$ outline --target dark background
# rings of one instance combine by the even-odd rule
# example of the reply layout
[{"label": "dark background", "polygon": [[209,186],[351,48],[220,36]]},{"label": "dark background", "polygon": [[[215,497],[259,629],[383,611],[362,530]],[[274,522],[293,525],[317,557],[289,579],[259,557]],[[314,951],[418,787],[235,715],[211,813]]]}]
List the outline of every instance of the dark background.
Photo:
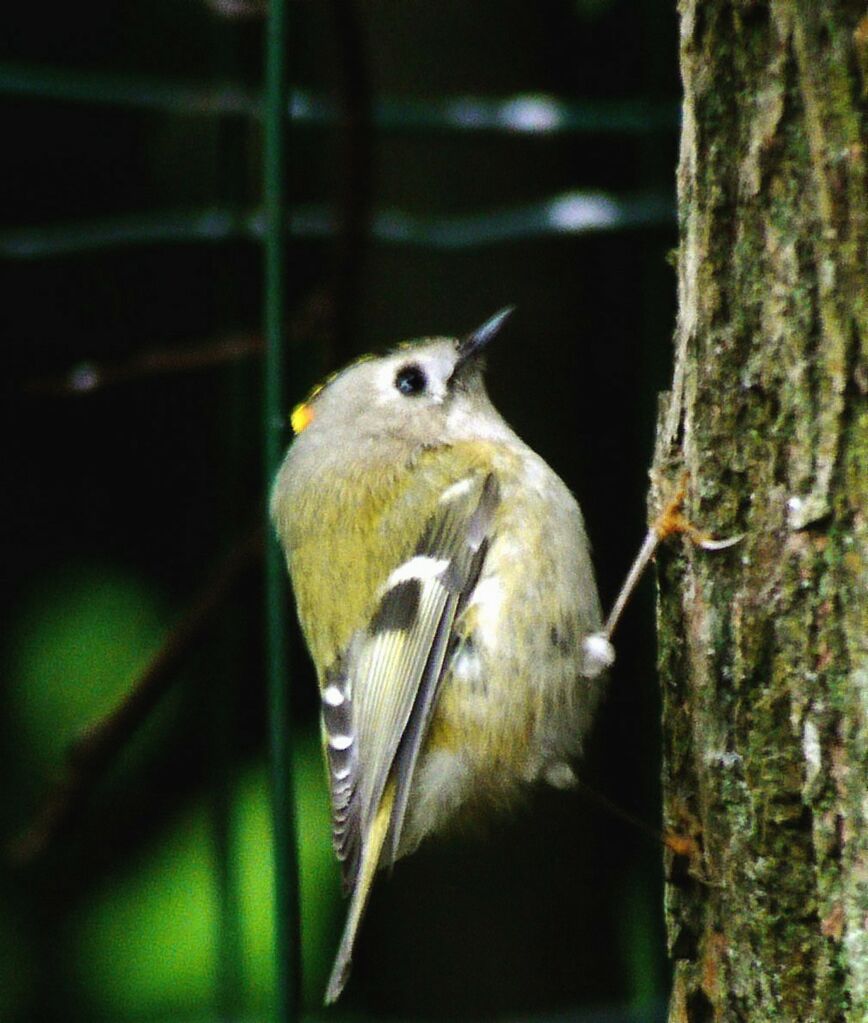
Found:
[{"label": "dark background", "polygon": [[[263,507],[259,339],[262,319],[262,256],[242,217],[260,204],[261,131],[248,114],[189,113],[109,99],[118,84],[141,96],[152,84],[236,85],[253,98],[262,91],[262,18],[230,18],[195,0],[106,1],[80,5],[12,5],[5,15],[0,67],[1,152],[0,323],[7,366],[2,381],[5,459],[0,717],[3,775],[0,827],[7,844],[26,829],[79,730],[113,706],[173,631],[221,558],[252,529]],[[666,258],[675,241],[674,215],[644,227],[517,239],[452,250],[365,240],[353,231],[368,211],[397,210],[432,218],[499,211],[577,189],[673,196],[678,117],[656,130],[608,131],[606,104],[623,100],[674,111],[678,95],[676,18],[668,3],[370,0],[355,5],[361,51],[348,44],[344,4],[294,5],[291,81],[349,113],[327,125],[298,122],[291,137],[292,202],[335,209],[336,237],[298,237],[292,250],[288,395],[297,401],[322,372],[356,354],[408,337],[466,332],[508,302],[518,310],[490,357],[490,393],[509,422],[567,481],[586,513],[604,606],[609,607],[642,537],[657,392],[668,386],[675,280]],[[85,810],[36,857],[17,865],[7,856],[0,874],[0,1020],[261,1018],[271,1003],[270,879],[261,575],[253,562],[171,675],[176,684],[92,790]],[[510,820],[493,820],[478,834],[429,845],[377,884],[343,1009],[393,1018],[515,1018],[632,1008],[636,1019],[657,1019],[666,993],[660,845],[600,808],[588,794],[539,791]],[[656,827],[658,734],[652,603],[647,581],[617,637],[618,662],[581,771],[589,786]],[[317,749],[315,686],[300,640],[293,632],[292,674],[303,887],[307,1003],[315,1009],[341,922]],[[534,136],[510,132],[363,128],[365,82],[374,99],[547,94],[566,102],[599,103],[600,130]],[[142,240],[167,215],[220,208],[237,227],[207,242],[178,230]],[[75,394],[67,384],[75,370],[103,385]],[[101,83],[87,102],[73,95],[81,79]],[[154,352],[165,353],[157,369],[134,368]],[[225,337],[237,340],[235,356],[223,359]],[[47,71],[53,86],[24,87]]]}]

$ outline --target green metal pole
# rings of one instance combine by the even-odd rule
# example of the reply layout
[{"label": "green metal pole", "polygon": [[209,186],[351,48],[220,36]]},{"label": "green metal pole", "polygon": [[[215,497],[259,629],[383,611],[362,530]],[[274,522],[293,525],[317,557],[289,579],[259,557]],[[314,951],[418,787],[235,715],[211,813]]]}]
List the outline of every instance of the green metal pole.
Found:
[{"label": "green metal pole", "polygon": [[[298,1017],[300,998],[300,969],[298,876],[291,766],[291,734],[289,717],[286,592],[285,566],[271,531],[267,526],[265,563],[267,632],[267,667],[269,679],[271,760],[274,836],[275,900],[276,1012],[277,1023],[289,1023]],[[270,482],[283,454],[285,413],[283,389],[283,356],[287,317],[289,206],[287,193],[288,107],[288,0],[270,0],[266,44],[265,149],[264,153],[265,267],[264,447],[266,479]]]}]

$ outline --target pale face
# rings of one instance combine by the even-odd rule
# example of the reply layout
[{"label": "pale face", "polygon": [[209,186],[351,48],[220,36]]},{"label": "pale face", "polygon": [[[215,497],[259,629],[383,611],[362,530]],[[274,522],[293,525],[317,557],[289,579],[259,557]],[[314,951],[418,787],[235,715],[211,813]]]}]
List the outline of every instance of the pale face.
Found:
[{"label": "pale face", "polygon": [[398,435],[413,441],[427,441],[431,436],[443,437],[448,414],[457,405],[466,404],[474,394],[484,393],[479,368],[468,364],[455,371],[460,362],[455,340],[436,339],[429,342],[407,345],[386,356],[367,359],[349,367],[335,378],[312,402],[311,434],[326,428],[333,433],[336,429],[343,435]]},{"label": "pale face", "polygon": [[410,346],[373,364],[372,402],[382,408],[414,406],[418,409],[425,406],[442,405],[450,395],[454,386],[453,375],[457,360],[457,351],[452,341],[438,341],[416,347]]}]

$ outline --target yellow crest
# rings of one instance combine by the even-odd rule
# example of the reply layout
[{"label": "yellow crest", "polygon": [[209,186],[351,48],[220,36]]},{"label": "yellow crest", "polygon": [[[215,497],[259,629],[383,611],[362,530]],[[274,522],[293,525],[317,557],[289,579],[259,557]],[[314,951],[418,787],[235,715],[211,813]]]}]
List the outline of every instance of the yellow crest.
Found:
[{"label": "yellow crest", "polygon": [[377,358],[375,354],[366,354],[359,357],[341,369],[330,374],[322,381],[312,388],[305,400],[297,404],[293,409],[290,416],[290,422],[294,435],[299,435],[308,427],[315,417],[313,403],[320,393],[328,387],[335,379],[346,371],[364,362]]}]

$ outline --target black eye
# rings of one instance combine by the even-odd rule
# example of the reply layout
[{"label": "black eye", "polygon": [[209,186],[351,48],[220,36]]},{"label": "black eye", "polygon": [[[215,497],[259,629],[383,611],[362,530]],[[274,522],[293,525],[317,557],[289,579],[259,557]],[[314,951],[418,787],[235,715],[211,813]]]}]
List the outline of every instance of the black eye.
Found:
[{"label": "black eye", "polygon": [[395,386],[404,396],[415,396],[424,392],[427,385],[427,378],[423,370],[417,364],[410,364],[401,368],[398,372],[395,379]]}]

